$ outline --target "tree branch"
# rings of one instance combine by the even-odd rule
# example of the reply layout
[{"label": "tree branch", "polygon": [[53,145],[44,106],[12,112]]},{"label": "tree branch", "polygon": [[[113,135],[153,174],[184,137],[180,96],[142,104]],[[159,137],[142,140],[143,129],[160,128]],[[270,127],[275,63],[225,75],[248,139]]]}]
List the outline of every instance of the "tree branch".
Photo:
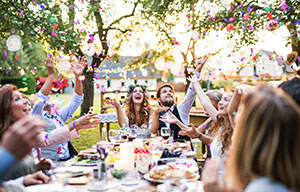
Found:
[{"label": "tree branch", "polygon": [[106,30],[110,30],[111,29],[113,25],[117,24],[122,20],[129,17],[134,16],[135,11],[138,4],[138,1],[134,3],[134,7],[131,13],[127,15],[124,15],[112,22],[106,29]]},{"label": "tree branch", "polygon": [[[133,31],[130,29],[125,29],[123,30],[115,27],[111,27],[110,30],[117,30],[124,34],[129,31]],[[105,31],[108,31],[108,29],[105,29]]]}]

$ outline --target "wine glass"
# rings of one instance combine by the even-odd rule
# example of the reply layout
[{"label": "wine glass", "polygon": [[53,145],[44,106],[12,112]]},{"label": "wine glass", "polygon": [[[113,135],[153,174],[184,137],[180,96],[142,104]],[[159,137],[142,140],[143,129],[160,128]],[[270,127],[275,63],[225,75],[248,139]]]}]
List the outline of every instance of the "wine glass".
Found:
[{"label": "wine glass", "polygon": [[134,126],[131,126],[129,130],[128,140],[130,141],[134,141],[132,140],[136,139],[137,135],[137,128],[134,124]]},{"label": "wine glass", "polygon": [[169,138],[171,134],[171,129],[168,127],[162,127],[161,130],[161,135],[164,140],[164,143],[166,143],[166,142]]},{"label": "wine glass", "polygon": [[120,138],[120,131],[118,130],[109,130],[109,140],[113,143],[111,144],[115,144]]},{"label": "wine glass", "polygon": [[162,147],[161,143],[157,142],[151,142],[149,147],[150,153],[154,162],[154,167],[156,167],[158,161],[162,155],[163,151],[163,145]]},{"label": "wine glass", "polygon": [[121,130],[120,134],[122,139],[125,140],[129,139],[128,138],[129,132],[127,129],[123,129],[125,130]]}]

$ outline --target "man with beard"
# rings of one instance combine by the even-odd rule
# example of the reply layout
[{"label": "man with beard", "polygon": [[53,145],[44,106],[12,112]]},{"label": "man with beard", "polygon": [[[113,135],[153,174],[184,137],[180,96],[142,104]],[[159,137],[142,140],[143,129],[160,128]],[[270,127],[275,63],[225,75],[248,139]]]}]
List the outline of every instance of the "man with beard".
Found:
[{"label": "man with beard", "polygon": [[[158,108],[154,110],[154,114],[152,117],[151,131],[154,135],[158,131],[163,127],[169,127],[173,132],[173,140],[179,139],[190,140],[189,136],[182,136],[177,133],[181,130],[175,123],[166,123],[160,120],[162,116],[163,117],[167,117],[171,114],[167,113],[169,112],[173,113],[180,121],[186,125],[189,125],[189,113],[195,98],[196,92],[191,82],[190,84],[185,97],[183,101],[179,104],[175,104],[174,99],[174,90],[173,86],[169,84],[165,84],[160,87],[157,91],[157,95],[156,96],[158,100],[159,106]],[[202,69],[205,62],[206,62],[209,57],[205,56],[201,59],[196,61],[196,68],[194,72],[196,76],[200,77],[200,73]]]}]

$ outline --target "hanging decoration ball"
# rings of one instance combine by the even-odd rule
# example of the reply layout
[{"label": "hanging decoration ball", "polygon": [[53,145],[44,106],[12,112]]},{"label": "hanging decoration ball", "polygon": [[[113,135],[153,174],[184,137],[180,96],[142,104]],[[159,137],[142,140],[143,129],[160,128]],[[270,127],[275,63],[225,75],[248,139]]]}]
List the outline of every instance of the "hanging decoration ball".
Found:
[{"label": "hanging decoration ball", "polygon": [[69,71],[71,67],[70,62],[65,60],[63,60],[59,62],[57,66],[57,68],[61,73],[65,73]]},{"label": "hanging decoration ball", "polygon": [[9,37],[6,42],[6,44],[8,48],[8,50],[13,51],[17,51],[21,48],[22,44],[21,41],[21,37],[17,35],[13,35],[9,36]]},{"label": "hanging decoration ball", "polygon": [[267,30],[270,31],[274,31],[279,28],[280,25],[275,21],[274,20],[270,21],[267,25]]},{"label": "hanging decoration ball", "polygon": [[93,56],[95,54],[96,50],[96,48],[94,44],[90,43],[89,43],[85,45],[83,51],[84,49],[84,53],[88,56]]},{"label": "hanging decoration ball", "polygon": [[162,59],[158,59],[155,63],[155,68],[160,71],[161,71],[165,70],[165,66],[163,65],[165,65],[165,61]]}]

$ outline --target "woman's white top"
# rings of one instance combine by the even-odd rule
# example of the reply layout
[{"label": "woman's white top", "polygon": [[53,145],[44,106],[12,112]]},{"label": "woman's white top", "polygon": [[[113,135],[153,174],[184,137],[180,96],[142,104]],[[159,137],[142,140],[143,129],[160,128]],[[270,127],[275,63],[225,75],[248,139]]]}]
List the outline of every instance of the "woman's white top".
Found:
[{"label": "woman's white top", "polygon": [[222,181],[225,173],[225,168],[224,161],[226,158],[226,154],[224,153],[223,155],[222,150],[222,143],[220,139],[220,130],[219,130],[217,135],[216,136],[213,140],[210,146],[211,153],[212,157],[212,159],[217,158],[218,158],[221,160],[220,164],[219,173],[219,181]]}]

